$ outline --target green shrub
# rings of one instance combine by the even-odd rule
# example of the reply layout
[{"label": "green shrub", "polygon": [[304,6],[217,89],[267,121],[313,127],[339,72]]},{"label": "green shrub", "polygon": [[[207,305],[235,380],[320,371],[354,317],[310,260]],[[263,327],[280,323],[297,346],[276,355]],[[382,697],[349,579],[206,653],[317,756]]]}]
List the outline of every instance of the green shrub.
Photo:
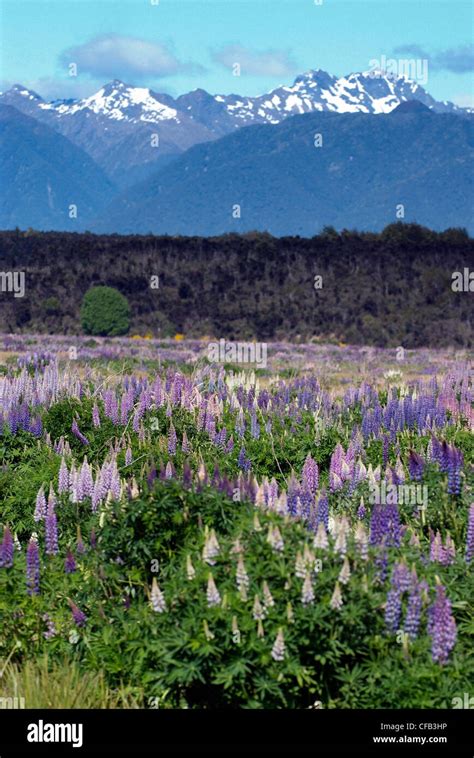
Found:
[{"label": "green shrub", "polygon": [[60,303],[57,297],[50,297],[46,298],[43,304],[43,310],[46,315],[57,315],[60,310]]},{"label": "green shrub", "polygon": [[88,290],[83,299],[81,310],[81,321],[84,332],[91,335],[110,336],[115,336],[127,333],[130,323],[130,308],[127,300],[119,291],[107,286],[97,286]]}]

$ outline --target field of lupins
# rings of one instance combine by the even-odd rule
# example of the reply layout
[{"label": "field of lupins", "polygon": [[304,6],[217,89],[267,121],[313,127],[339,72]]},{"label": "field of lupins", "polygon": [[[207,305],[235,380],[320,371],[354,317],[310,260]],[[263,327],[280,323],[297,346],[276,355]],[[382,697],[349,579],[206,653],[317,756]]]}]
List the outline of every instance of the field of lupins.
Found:
[{"label": "field of lupins", "polygon": [[[111,693],[123,692],[136,705],[165,708],[356,708],[447,707],[473,689],[474,581],[474,398],[472,358],[467,352],[397,351],[314,344],[269,345],[268,368],[253,372],[250,367],[208,364],[205,342],[4,336],[0,341],[0,525],[0,671],[48,658],[50,666],[74,666],[81,676],[100,675]],[[18,695],[0,682],[1,696]]]}]

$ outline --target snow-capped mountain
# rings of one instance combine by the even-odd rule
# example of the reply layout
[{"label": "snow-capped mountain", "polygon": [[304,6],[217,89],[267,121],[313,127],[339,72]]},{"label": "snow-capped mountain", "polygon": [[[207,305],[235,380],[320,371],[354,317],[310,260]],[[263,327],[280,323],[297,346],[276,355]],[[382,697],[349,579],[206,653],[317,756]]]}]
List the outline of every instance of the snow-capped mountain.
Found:
[{"label": "snow-capped mountain", "polygon": [[9,105],[55,129],[89,154],[115,184],[122,188],[143,179],[193,145],[219,138],[244,126],[255,124],[277,124],[292,115],[320,111],[346,113],[387,114],[403,102],[417,100],[436,112],[449,112],[467,116],[470,112],[451,103],[436,101],[418,84],[403,77],[380,72],[355,73],[338,78],[318,69],[309,71],[297,77],[291,86],[281,86],[262,96],[250,97],[235,95],[212,95],[200,88],[176,98],[144,87],[135,87],[114,79],[88,98],[45,102],[37,93],[17,84],[0,96],[0,102]]},{"label": "snow-capped mountain", "polygon": [[223,105],[228,113],[242,126],[251,123],[278,123],[288,116],[300,113],[319,111],[329,111],[341,113],[350,113],[385,114],[391,112],[401,103],[408,100],[418,100],[436,112],[464,112],[452,103],[439,102],[430,96],[420,85],[401,76],[397,77],[379,72],[353,73],[346,77],[336,78],[319,69],[298,76],[291,86],[282,86],[265,95],[254,98],[240,98],[234,95],[226,96],[217,95],[215,99]]},{"label": "snow-capped mountain", "polygon": [[81,100],[54,101],[49,103],[40,103],[38,107],[44,111],[52,111],[60,118],[74,115],[83,111],[89,111],[97,115],[102,115],[112,120],[120,121],[154,123],[170,120],[179,125],[180,121],[177,110],[168,104],[174,100],[167,95],[158,95],[148,88],[128,86],[119,80],[114,80],[89,97]]},{"label": "snow-capped mountain", "polygon": [[20,85],[16,85],[0,97],[0,103],[12,106],[23,113],[45,123],[87,152],[106,173],[112,181],[121,188],[140,181],[157,168],[195,144],[213,139],[220,135],[175,108],[173,98],[166,95],[158,95],[148,88],[133,87],[115,79],[88,98],[77,100],[55,100],[47,103],[36,93]]}]

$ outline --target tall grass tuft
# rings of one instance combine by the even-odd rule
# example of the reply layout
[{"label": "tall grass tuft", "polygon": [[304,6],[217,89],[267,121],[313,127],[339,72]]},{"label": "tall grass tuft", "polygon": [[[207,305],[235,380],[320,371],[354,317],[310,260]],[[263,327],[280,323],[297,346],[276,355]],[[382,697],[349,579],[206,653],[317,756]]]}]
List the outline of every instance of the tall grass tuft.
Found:
[{"label": "tall grass tuft", "polygon": [[141,694],[122,687],[115,691],[108,687],[102,672],[82,672],[75,662],[52,662],[45,656],[35,661],[29,660],[21,664],[0,661],[0,701],[3,707],[12,707],[9,702],[13,702],[27,709],[82,709],[140,708],[142,701]]}]

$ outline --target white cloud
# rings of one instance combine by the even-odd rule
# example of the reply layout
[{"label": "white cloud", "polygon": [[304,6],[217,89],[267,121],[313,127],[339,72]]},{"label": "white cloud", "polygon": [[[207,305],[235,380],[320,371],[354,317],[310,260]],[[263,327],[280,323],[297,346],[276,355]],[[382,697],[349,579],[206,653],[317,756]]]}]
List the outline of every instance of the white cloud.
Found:
[{"label": "white cloud", "polygon": [[105,34],[94,38],[82,44],[65,50],[60,57],[60,63],[66,68],[72,63],[76,64],[79,76],[84,73],[96,78],[115,79],[131,79],[135,82],[145,78],[165,77],[183,73],[199,73],[204,70],[200,65],[180,62],[168,44],[133,37],[114,34]]}]

